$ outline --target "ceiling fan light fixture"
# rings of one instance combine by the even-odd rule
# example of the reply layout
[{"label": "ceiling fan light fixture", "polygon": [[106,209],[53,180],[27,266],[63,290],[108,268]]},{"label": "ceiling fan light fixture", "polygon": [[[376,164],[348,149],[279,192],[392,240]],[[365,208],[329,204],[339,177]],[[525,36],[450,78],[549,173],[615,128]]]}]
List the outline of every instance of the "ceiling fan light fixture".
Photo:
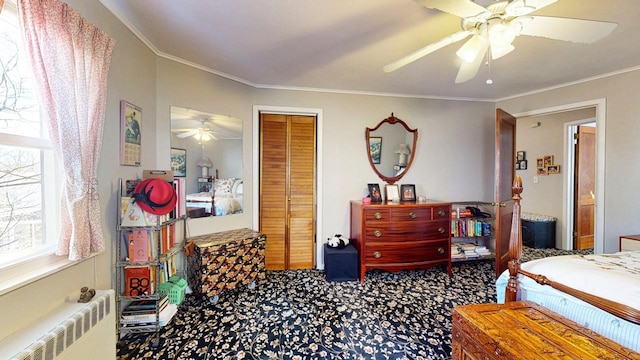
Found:
[{"label": "ceiling fan light fixture", "polygon": [[503,22],[497,22],[489,25],[488,33],[489,41],[492,47],[501,48],[511,45],[511,44],[517,35],[516,29]]},{"label": "ceiling fan light fixture", "polygon": [[515,50],[515,47],[511,44],[506,45],[508,46],[498,47],[491,46],[491,58],[494,60],[504,56]]},{"label": "ceiling fan light fixture", "polygon": [[483,37],[476,34],[467,41],[456,53],[462,60],[468,63],[473,63],[479,55],[482,49],[486,48],[486,44],[487,40]]}]

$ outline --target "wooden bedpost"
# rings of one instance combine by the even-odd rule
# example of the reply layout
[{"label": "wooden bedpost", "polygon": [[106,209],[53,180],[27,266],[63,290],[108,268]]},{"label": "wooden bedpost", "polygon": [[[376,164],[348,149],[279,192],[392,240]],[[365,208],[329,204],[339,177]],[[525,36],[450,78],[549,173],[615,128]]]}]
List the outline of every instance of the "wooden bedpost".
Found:
[{"label": "wooden bedpost", "polygon": [[505,290],[505,302],[509,302],[516,301],[518,292],[517,276],[520,269],[520,260],[522,253],[521,220],[521,209],[520,202],[522,198],[520,195],[523,190],[521,176],[516,176],[514,180],[512,189],[514,202],[511,228],[509,244],[509,257],[510,259],[508,263],[509,277],[507,286]]}]

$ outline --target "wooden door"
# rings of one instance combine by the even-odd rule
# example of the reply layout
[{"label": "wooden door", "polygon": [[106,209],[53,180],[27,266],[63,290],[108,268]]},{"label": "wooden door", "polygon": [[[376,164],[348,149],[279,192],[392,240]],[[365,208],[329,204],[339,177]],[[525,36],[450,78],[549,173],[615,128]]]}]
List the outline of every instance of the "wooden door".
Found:
[{"label": "wooden door", "polygon": [[496,118],[495,155],[495,195],[496,209],[495,230],[496,276],[499,276],[507,267],[509,259],[509,240],[511,229],[511,225],[513,210],[512,187],[515,174],[515,155],[516,118],[500,109],[496,109]]},{"label": "wooden door", "polygon": [[596,131],[595,127],[579,126],[578,130],[576,146],[575,167],[575,190],[574,235],[574,249],[579,250],[593,248],[594,244],[595,198],[595,151]]},{"label": "wooden door", "polygon": [[303,269],[314,267],[315,225],[316,131],[316,117],[275,114],[260,114],[260,202],[259,217],[260,231],[267,235],[265,265],[268,270]]}]

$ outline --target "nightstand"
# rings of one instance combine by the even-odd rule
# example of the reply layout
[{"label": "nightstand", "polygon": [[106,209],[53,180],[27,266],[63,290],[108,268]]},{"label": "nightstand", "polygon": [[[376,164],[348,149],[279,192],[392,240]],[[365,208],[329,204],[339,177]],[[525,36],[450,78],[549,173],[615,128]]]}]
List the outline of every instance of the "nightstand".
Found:
[{"label": "nightstand", "polygon": [[619,246],[620,251],[640,251],[640,234],[636,235],[624,235],[619,237]]}]

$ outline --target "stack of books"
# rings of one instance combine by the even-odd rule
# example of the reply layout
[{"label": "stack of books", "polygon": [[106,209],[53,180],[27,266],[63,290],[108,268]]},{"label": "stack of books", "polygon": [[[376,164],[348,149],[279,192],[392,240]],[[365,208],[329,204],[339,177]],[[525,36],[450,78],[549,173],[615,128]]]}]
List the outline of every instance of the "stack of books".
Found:
[{"label": "stack of books", "polygon": [[461,249],[458,245],[454,244],[452,244],[451,249],[451,259],[455,261],[456,260],[463,260],[466,258],[463,251]]},{"label": "stack of books", "polygon": [[476,246],[475,251],[478,255],[483,257],[490,256],[491,254],[491,252],[485,247],[487,246]]},{"label": "stack of books", "polygon": [[[134,301],[127,305],[121,313],[120,322],[123,327],[133,327],[162,326],[166,325],[177,312],[177,304],[170,304],[167,296],[164,296],[157,301],[153,299]],[[156,313],[159,312],[158,318],[156,318]]]}]

